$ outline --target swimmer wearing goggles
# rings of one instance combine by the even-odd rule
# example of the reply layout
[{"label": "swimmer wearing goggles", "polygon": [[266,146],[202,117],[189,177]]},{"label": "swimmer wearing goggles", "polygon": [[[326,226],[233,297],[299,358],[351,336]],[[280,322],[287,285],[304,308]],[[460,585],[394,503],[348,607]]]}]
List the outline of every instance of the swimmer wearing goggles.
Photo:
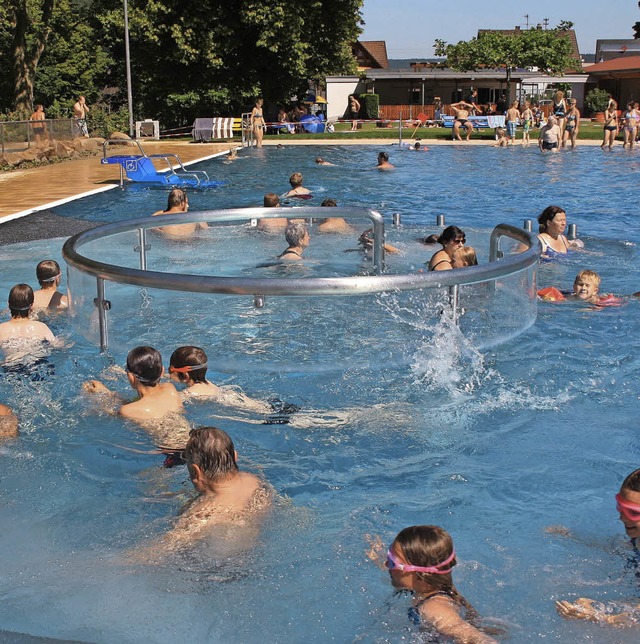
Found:
[{"label": "swimmer wearing goggles", "polygon": [[397,570],[404,573],[414,572],[434,574],[447,574],[451,572],[452,566],[446,567],[453,562],[456,556],[455,550],[453,550],[451,555],[444,561],[434,566],[424,567],[400,563],[395,557],[390,547],[387,553],[386,567],[390,570]]}]

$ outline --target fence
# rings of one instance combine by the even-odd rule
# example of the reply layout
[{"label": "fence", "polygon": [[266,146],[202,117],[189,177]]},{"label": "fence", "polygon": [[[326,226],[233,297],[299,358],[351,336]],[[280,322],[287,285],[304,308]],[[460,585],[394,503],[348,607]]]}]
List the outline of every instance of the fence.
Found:
[{"label": "fence", "polygon": [[36,143],[39,136],[42,141],[59,140],[70,140],[76,136],[75,119],[46,119],[41,121],[0,121],[0,149],[2,153],[9,152],[20,152],[26,150]]}]

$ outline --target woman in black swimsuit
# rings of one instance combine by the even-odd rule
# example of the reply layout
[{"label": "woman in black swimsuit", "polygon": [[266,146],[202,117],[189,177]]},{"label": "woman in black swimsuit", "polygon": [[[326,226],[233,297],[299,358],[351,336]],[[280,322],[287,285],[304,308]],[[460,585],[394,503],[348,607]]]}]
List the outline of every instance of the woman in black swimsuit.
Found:
[{"label": "woman in black swimsuit", "polygon": [[414,594],[414,601],[408,615],[416,624],[423,623],[429,624],[440,634],[457,642],[472,642],[476,644],[488,644],[496,641],[467,621],[476,617],[475,610],[457,590],[453,583],[451,571],[457,562],[452,539],[447,531],[437,526],[428,525],[406,527],[395,538],[388,551],[386,564],[394,587],[400,590],[411,590]]},{"label": "woman in black swimsuit", "polygon": [[442,244],[443,248],[435,253],[431,258],[428,265],[428,271],[434,271],[450,270],[453,268],[452,263],[453,253],[466,242],[465,234],[461,229],[455,226],[448,226],[442,233],[438,239],[438,243]]},{"label": "woman in black swimsuit", "polygon": [[310,237],[309,233],[306,227],[303,223],[290,223],[285,230],[285,239],[289,245],[287,249],[277,257],[283,261],[300,261],[302,258],[302,254],[305,248],[309,245]]}]

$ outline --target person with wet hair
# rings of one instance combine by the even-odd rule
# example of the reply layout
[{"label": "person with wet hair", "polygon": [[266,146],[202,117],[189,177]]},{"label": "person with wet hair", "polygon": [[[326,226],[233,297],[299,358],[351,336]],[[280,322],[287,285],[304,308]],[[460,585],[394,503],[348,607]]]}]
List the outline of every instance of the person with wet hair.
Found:
[{"label": "person with wet hair", "polygon": [[[559,614],[566,618],[582,619],[619,627],[637,627],[640,622],[640,604],[636,598],[626,602],[611,602],[607,605],[587,598],[579,598],[575,601],[561,600],[556,602],[556,608]],[[640,554],[640,468],[631,472],[623,481],[619,492],[615,495],[616,508],[627,535],[630,539],[630,546],[633,552],[634,568],[637,568]]]},{"label": "person with wet hair", "polygon": [[[413,595],[413,602],[408,615],[415,625],[428,624],[438,634],[459,643],[488,644],[496,641],[473,624],[477,617],[476,611],[458,591],[452,580],[452,570],[458,564],[451,535],[441,527],[433,525],[418,525],[405,528],[399,532],[387,550],[385,564],[394,589],[410,591]],[[372,540],[369,557],[375,561],[384,551],[382,541],[378,538]]]},{"label": "person with wet hair", "polygon": [[381,170],[391,170],[395,168],[395,166],[389,162],[389,156],[387,152],[379,152],[377,159],[377,164],[376,169]]},{"label": "person with wet hair", "polygon": [[0,324],[0,343],[6,343],[16,341],[46,341],[51,343],[55,342],[55,337],[47,325],[39,321],[30,318],[34,303],[34,292],[28,284],[17,284],[11,289],[8,299],[8,305],[12,319]]},{"label": "person with wet hair", "polygon": [[206,376],[208,365],[208,359],[204,350],[199,347],[188,345],[177,348],[171,355],[169,370],[170,376],[173,381],[185,386],[182,395],[186,398],[211,400],[220,404],[269,414],[273,408],[265,402],[253,399],[247,396],[241,391],[234,387],[221,387],[207,380]]},{"label": "person with wet hair", "polygon": [[[280,231],[286,228],[288,224],[288,219],[283,217],[276,218],[272,218],[258,219],[257,228],[264,231]],[[278,195],[274,193],[266,193],[263,198],[263,208],[279,208],[281,205]]]},{"label": "person with wet hair", "polygon": [[[138,400],[123,404],[117,409],[117,413],[126,418],[141,422],[163,418],[169,414],[183,412],[182,403],[177,391],[172,383],[161,383],[160,380],[164,372],[161,355],[157,350],[149,346],[139,346],[128,352],[126,366],[127,377],[130,387],[138,394]],[[83,385],[84,390],[91,394],[101,394],[114,398],[120,398],[115,393],[111,391],[102,383],[96,380],[90,380]]]},{"label": "person with wet hair", "polygon": [[285,238],[289,247],[278,256],[280,260],[285,262],[296,261],[300,261],[305,248],[309,246],[310,236],[308,230],[305,224],[301,223],[289,223],[285,231]]},{"label": "person with wet hair", "polygon": [[[209,225],[205,222],[194,223],[176,224],[165,226],[161,226],[153,230],[158,231],[168,238],[177,239],[187,239],[192,237],[199,230],[207,229]],[[158,216],[175,214],[180,213],[187,213],[189,206],[188,196],[184,189],[175,187],[171,190],[168,196],[167,210],[154,212],[151,216]]]},{"label": "person with wet hair", "polygon": [[443,230],[442,234],[438,238],[438,243],[442,245],[442,249],[433,254],[428,264],[428,271],[434,271],[451,270],[453,267],[453,256],[455,251],[466,243],[466,238],[464,232],[459,228],[455,226],[449,226]]},{"label": "person with wet hair", "polygon": [[583,242],[579,240],[575,240],[569,241],[563,233],[566,229],[567,221],[565,210],[558,206],[552,205],[545,208],[542,213],[538,216],[539,230],[538,238],[542,245],[541,259],[547,260],[558,259],[560,256],[565,255],[571,250],[579,249],[583,247]]},{"label": "person with wet hair", "polygon": [[462,246],[454,251],[452,258],[452,268],[456,269],[474,266],[478,265],[477,255],[475,249],[469,246]]},{"label": "person with wet hair", "polygon": [[303,186],[303,175],[299,172],[295,172],[290,176],[289,181],[291,188],[284,196],[288,198],[289,197],[295,197],[305,199],[309,199],[312,197],[311,192],[309,189]]},{"label": "person with wet hair", "polygon": [[44,260],[39,263],[36,268],[36,275],[41,288],[34,292],[34,310],[41,309],[45,309],[54,310],[68,307],[68,298],[57,290],[60,284],[61,278],[61,272],[59,264],[54,260]]},{"label": "person with wet hair", "polygon": [[[238,456],[233,441],[227,433],[215,427],[200,427],[192,430],[181,456],[187,465],[190,479],[198,495],[181,514],[174,527],[155,544],[135,553],[136,559],[155,558],[193,544],[209,535],[215,537],[216,557],[236,554],[253,546],[259,530],[259,522],[272,504],[274,495],[271,487],[257,476],[238,467]],[[216,526],[220,526],[228,524],[232,531],[211,531]]]},{"label": "person with wet hair", "polygon": [[[331,233],[344,234],[353,232],[353,228],[348,224],[344,218],[338,217],[327,218],[319,219],[317,231],[319,233]],[[321,203],[321,207],[337,207],[337,203],[335,199],[331,198],[327,198]]]},{"label": "person with wet hair", "polygon": [[[372,253],[374,244],[374,228],[369,228],[362,232],[358,239],[359,249],[357,249],[363,251],[366,253]],[[399,248],[386,243],[383,245],[385,252],[395,254],[400,252]]]}]

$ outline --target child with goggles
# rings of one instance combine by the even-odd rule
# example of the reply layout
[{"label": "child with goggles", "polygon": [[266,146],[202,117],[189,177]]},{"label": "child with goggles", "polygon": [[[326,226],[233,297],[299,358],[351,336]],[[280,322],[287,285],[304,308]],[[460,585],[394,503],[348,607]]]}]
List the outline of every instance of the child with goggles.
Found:
[{"label": "child with goggles", "polygon": [[[615,604],[611,603],[607,606],[586,598],[578,598],[575,602],[563,601],[556,601],[556,608],[562,617],[583,619],[622,627],[640,624],[640,604],[635,601],[625,603],[625,609],[621,610]],[[615,497],[617,511],[635,552],[638,553],[640,533],[640,469],[635,469],[623,482],[620,491]]]},{"label": "child with goggles", "polygon": [[[414,602],[409,611],[409,616],[415,624],[424,623],[428,624],[440,634],[457,642],[465,642],[473,644],[487,644],[497,641],[470,623],[477,615],[474,609],[457,590],[453,583],[451,573],[457,562],[452,539],[447,531],[437,526],[427,525],[406,527],[395,538],[387,552],[385,565],[389,572],[392,584],[397,590],[410,590],[414,595]],[[373,544],[370,556],[379,548],[378,544]]]}]

